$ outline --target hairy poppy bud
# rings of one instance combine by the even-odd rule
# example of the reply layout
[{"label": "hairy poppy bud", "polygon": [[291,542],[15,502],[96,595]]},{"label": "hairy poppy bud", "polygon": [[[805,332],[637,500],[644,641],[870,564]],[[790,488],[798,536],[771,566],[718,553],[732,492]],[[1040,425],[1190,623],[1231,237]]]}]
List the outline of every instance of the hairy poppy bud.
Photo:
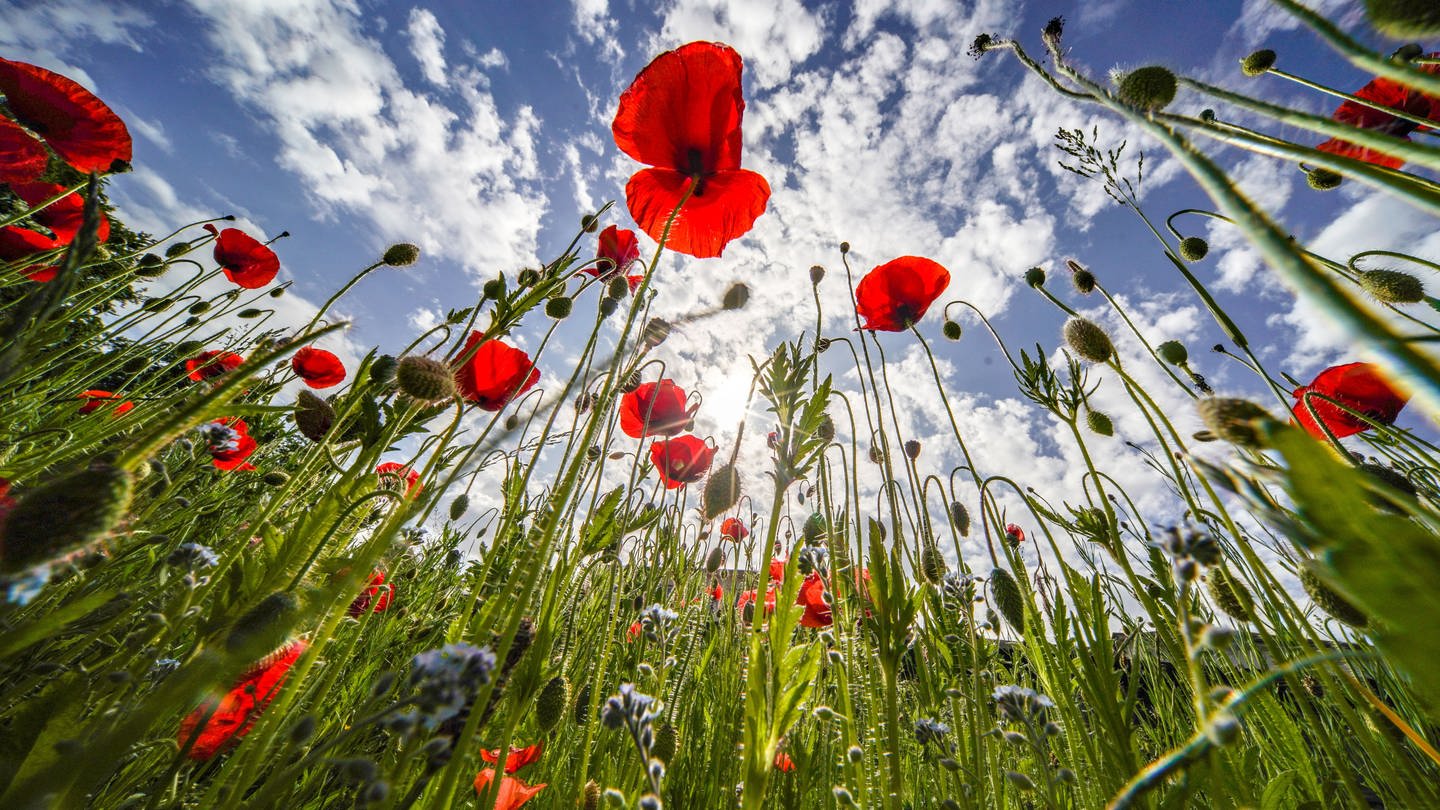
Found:
[{"label": "hairy poppy bud", "polygon": [[176,242],[165,249],[165,256],[168,258],[175,258],[181,256],[191,251],[192,247],[189,242]]},{"label": "hairy poppy bud", "polygon": [[1191,236],[1181,240],[1179,248],[1181,257],[1190,262],[1197,262],[1203,260],[1208,253],[1208,242],[1201,237]]},{"label": "hairy poppy bud", "polygon": [[369,369],[369,376],[371,380],[380,385],[386,385],[394,379],[398,369],[398,360],[390,355],[381,355],[372,362]]},{"label": "hairy poppy bud", "polygon": [[723,547],[717,545],[707,556],[705,563],[705,571],[712,574],[719,570],[724,562],[725,556]]},{"label": "hairy poppy bud", "polygon": [[1017,581],[1009,571],[999,566],[991,571],[990,582],[994,607],[1017,632],[1024,633],[1024,599]]},{"label": "hairy poppy bud", "polygon": [[1394,38],[1424,38],[1440,35],[1440,7],[1431,0],[1366,0],[1366,11],[1373,26],[1384,35]]},{"label": "hairy poppy bud", "polygon": [[1265,409],[1246,399],[1210,397],[1198,401],[1197,408],[1202,420],[1211,432],[1228,442],[1243,447],[1257,448],[1262,446],[1262,437],[1255,423],[1259,420],[1268,420],[1272,418]]},{"label": "hairy poppy bud", "polygon": [[[1415,497],[1418,493],[1416,486],[1400,471],[1392,467],[1373,463],[1364,463],[1357,466],[1360,471],[1375,480],[1399,492]],[[1370,499],[1379,507],[1388,511],[1401,512],[1389,500],[1382,496],[1376,495]]]},{"label": "hairy poppy bud", "polygon": [[1261,49],[1250,54],[1240,61],[1242,73],[1249,78],[1261,75],[1269,71],[1276,63],[1277,55],[1275,51],[1270,49]]},{"label": "hairy poppy bud", "polygon": [[1027,285],[1033,288],[1042,286],[1045,282],[1046,278],[1046,274],[1043,268],[1037,267],[1032,267],[1024,273],[1024,280]]},{"label": "hairy poppy bud", "polygon": [[1224,614],[1239,621],[1253,621],[1253,598],[1244,584],[1240,581],[1223,566],[1216,566],[1207,573],[1206,583],[1207,589],[1216,605]]},{"label": "hairy poppy bud", "polygon": [[595,233],[598,229],[598,218],[590,213],[582,216],[580,224],[582,230],[586,233]]},{"label": "hairy poppy bud", "polygon": [[289,591],[277,591],[267,596],[240,616],[231,628],[225,639],[225,646],[228,652],[240,658],[253,659],[279,647],[284,643],[299,612],[300,606],[299,600]]},{"label": "hairy poppy bud", "polygon": [[737,310],[743,308],[749,300],[750,295],[750,291],[747,285],[742,282],[736,282],[729,287],[725,293],[722,300],[722,308],[726,310]]},{"label": "hairy poppy bud", "polygon": [[145,253],[136,261],[135,274],[140,277],[152,279],[162,276],[169,268],[168,263],[159,256],[153,253]]},{"label": "hairy poppy bud", "polygon": [[30,491],[14,505],[0,530],[0,573],[9,574],[45,562],[96,541],[111,530],[127,512],[133,492],[133,478],[126,470],[106,465],[98,465],[54,479]]},{"label": "hairy poppy bud", "polygon": [[408,355],[400,359],[396,372],[396,380],[401,391],[407,395],[421,402],[436,402],[452,398],[456,392],[456,385],[452,370],[445,363],[428,357],[417,355]]},{"label": "hairy poppy bud", "polygon": [[1176,94],[1177,84],[1175,74],[1163,66],[1148,66],[1134,70],[1120,78],[1117,83],[1117,96],[1126,103],[1150,112],[1161,110],[1170,104]]},{"label": "hairy poppy bud", "polygon": [[921,452],[922,446],[920,442],[912,439],[908,440],[904,443],[904,451],[907,457],[912,460],[917,459]]},{"label": "hairy poppy bud", "polygon": [[1082,294],[1089,294],[1094,291],[1096,285],[1096,281],[1095,277],[1091,271],[1085,269],[1081,269],[1074,272],[1072,276],[1072,282],[1076,290]]},{"label": "hairy poppy bud", "polygon": [[823,442],[827,444],[833,441],[835,436],[835,426],[832,418],[827,413],[822,415],[815,431],[815,435]]},{"label": "hairy poppy bud", "polygon": [[1099,326],[1088,320],[1079,317],[1068,319],[1062,330],[1064,339],[1071,349],[1081,358],[1096,363],[1105,363],[1110,359],[1114,352],[1110,338]]},{"label": "hairy poppy bud", "polygon": [[569,316],[572,310],[573,303],[571,298],[564,296],[552,298],[547,300],[545,307],[545,311],[546,315],[556,320],[562,320]]},{"label": "hairy poppy bud", "polygon": [[1087,425],[1091,431],[1099,435],[1108,437],[1113,435],[1113,423],[1110,417],[1103,412],[1094,410],[1088,410],[1086,416],[1086,421]]},{"label": "hairy poppy bud", "polygon": [[1049,47],[1058,47],[1063,34],[1064,24],[1064,17],[1057,16],[1050,19],[1042,31],[1042,39]]},{"label": "hairy poppy bud", "polygon": [[651,748],[652,756],[667,765],[673,760],[678,744],[678,732],[672,724],[667,722],[662,724],[656,729],[654,742]]},{"label": "hairy poppy bud", "polygon": [[1185,364],[1188,360],[1188,352],[1183,344],[1174,340],[1170,340],[1161,343],[1156,347],[1157,353],[1161,359],[1173,365],[1179,366]]},{"label": "hairy poppy bud", "polygon": [[641,383],[641,379],[638,372],[633,372],[622,381],[620,388],[623,393],[630,393],[638,389]]},{"label": "hairy poppy bud", "polygon": [[602,318],[607,317],[615,312],[618,307],[618,299],[608,296],[601,299],[599,306],[599,313]]},{"label": "hairy poppy bud", "polygon": [[200,301],[190,306],[187,311],[192,315],[201,315],[206,313],[211,308],[211,304],[207,301]]},{"label": "hairy poppy bud", "polygon": [[383,264],[393,267],[402,267],[412,265],[417,262],[420,257],[420,248],[414,244],[401,242],[391,245],[384,253],[382,257]]},{"label": "hairy poppy bud", "polygon": [[318,443],[324,440],[334,423],[336,413],[333,407],[323,399],[307,390],[302,390],[297,396],[294,417],[301,434],[312,441]]},{"label": "hairy poppy bud", "polygon": [[621,277],[614,277],[607,284],[607,296],[612,299],[618,300],[622,300],[628,296],[630,291],[628,279]]},{"label": "hairy poppy bud", "polygon": [[954,500],[949,507],[949,514],[950,520],[962,537],[968,537],[971,523],[968,511],[964,504]]},{"label": "hairy poppy bud", "polygon": [[702,493],[701,508],[704,519],[711,520],[732,507],[738,500],[740,492],[740,477],[733,464],[725,464],[712,472],[706,482]]},{"label": "hairy poppy bud", "polygon": [[1310,169],[1306,173],[1307,184],[1314,190],[1323,191],[1333,190],[1341,185],[1343,178],[1339,173],[1319,167]]},{"label": "hairy poppy bud", "polygon": [[943,557],[935,543],[928,542],[924,544],[921,556],[921,571],[927,581],[937,585],[942,579],[948,568]]},{"label": "hairy poppy bud", "polygon": [[502,276],[486,281],[482,287],[482,300],[495,300],[503,297],[505,289],[505,283]]},{"label": "hairy poppy bud", "polygon": [[517,285],[521,287],[531,287],[537,284],[540,280],[540,274],[538,270],[526,267],[522,269],[517,275]]},{"label": "hairy poppy bud", "polygon": [[1346,624],[1359,629],[1365,628],[1369,622],[1368,617],[1350,602],[1323,582],[1308,565],[1302,565],[1297,573],[1303,588],[1314,604],[1330,616]]},{"label": "hairy poppy bud", "polygon": [[885,460],[885,452],[879,445],[872,445],[869,450],[869,460],[875,464],[883,464]]},{"label": "hairy poppy bud", "polygon": [[850,244],[846,241],[842,241],[839,246],[840,252],[847,255],[850,250]]},{"label": "hairy poppy bud", "polygon": [[546,683],[536,698],[535,717],[541,733],[548,733],[558,726],[564,716],[570,697],[570,685],[564,676],[556,676]]},{"label": "hairy poppy bud", "polygon": [[262,481],[267,485],[273,487],[279,487],[283,486],[288,482],[290,477],[287,473],[280,471],[272,471],[265,473],[262,477]]},{"label": "hairy poppy bud", "polygon": [[662,344],[670,335],[673,326],[667,321],[658,317],[649,319],[644,328],[642,338],[643,342],[652,347],[656,347]]},{"label": "hairy poppy bud", "polygon": [[1360,272],[1359,285],[1377,301],[1389,304],[1402,304],[1415,303],[1423,300],[1425,292],[1422,282],[1415,276],[1405,272],[1381,269]]},{"label": "hairy poppy bud", "polygon": [[469,505],[469,499],[467,493],[462,493],[453,500],[449,510],[449,516],[451,521],[457,521],[467,512]]},{"label": "hairy poppy bud", "polygon": [[812,265],[809,270],[809,276],[813,286],[821,283],[826,273],[825,268],[820,265]]},{"label": "hairy poppy bud", "polygon": [[573,717],[576,724],[583,726],[589,721],[591,712],[592,687],[588,682],[580,689],[576,698],[573,713]]},{"label": "hairy poppy bud", "polygon": [[945,338],[952,341],[958,341],[962,335],[962,329],[960,323],[946,318],[942,325],[942,333]]}]

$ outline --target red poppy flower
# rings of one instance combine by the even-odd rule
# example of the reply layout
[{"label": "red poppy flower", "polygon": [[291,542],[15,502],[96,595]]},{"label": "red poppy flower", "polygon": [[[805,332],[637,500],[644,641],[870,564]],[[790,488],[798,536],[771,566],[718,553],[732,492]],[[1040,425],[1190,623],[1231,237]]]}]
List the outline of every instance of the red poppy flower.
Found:
[{"label": "red poppy flower", "polygon": [[1005,534],[1012,544],[1018,545],[1020,543],[1025,541],[1026,535],[1023,529],[1016,524],[1011,523],[1006,525],[1005,530]]},{"label": "red poppy flower", "polygon": [[193,381],[200,381],[220,376],[237,368],[244,363],[245,357],[231,352],[210,350],[186,361],[185,366],[189,378]]},{"label": "red poppy flower", "polygon": [[375,470],[376,474],[381,478],[383,484],[393,484],[393,488],[398,490],[400,483],[404,483],[404,493],[407,497],[413,490],[416,495],[424,488],[419,482],[419,473],[405,465],[395,462],[385,462],[378,465]]},{"label": "red poppy flower", "polygon": [[273,281],[280,269],[280,262],[277,255],[269,247],[238,229],[227,228],[220,232],[213,224],[207,224],[203,228],[213,234],[218,234],[215,244],[213,258],[220,265],[228,279],[242,288],[255,289],[263,287]]},{"label": "red poppy flower", "polygon": [[709,469],[716,451],[702,440],[692,435],[684,435],[654,443],[651,448],[651,460],[666,488],[672,489],[699,481]]},{"label": "red poppy flower", "polygon": [[48,155],[42,144],[22,128],[7,118],[0,117],[0,183],[12,184],[29,182],[39,177],[47,167]]},{"label": "red poppy flower", "polygon": [[294,372],[312,389],[325,389],[337,385],[346,378],[346,370],[337,356],[329,351],[308,346],[300,349],[292,356],[291,365]]},{"label": "red poppy flower", "polygon": [[600,232],[598,239],[596,263],[584,268],[584,272],[602,279],[608,279],[624,273],[638,260],[640,254],[638,240],[633,231],[626,229],[620,229],[615,225],[611,225]]},{"label": "red poppy flower", "polygon": [[[64,247],[63,243],[40,232],[14,226],[0,227],[0,264],[6,264],[28,258],[44,252],[56,250]],[[21,272],[33,281],[46,282],[53,280],[58,270],[58,266],[44,262],[37,262],[21,269]]]},{"label": "red poppy flower", "polygon": [[[1440,122],[1440,100],[1388,78],[1377,77],[1353,94],[1357,97],[1416,116]],[[1426,128],[1409,121],[1401,120],[1390,113],[1346,99],[1331,115],[1331,120],[1409,140],[1410,133]],[[1318,145],[1319,150],[1390,168],[1403,166],[1404,160],[1337,138],[1333,138]],[[1431,73],[1440,72],[1440,64],[1419,65],[1420,70]]]},{"label": "red poppy flower", "polygon": [[[110,404],[114,400],[123,399],[120,395],[102,390],[87,390],[78,396],[84,401],[78,411],[82,415],[91,413]],[[133,409],[134,405],[131,401],[123,401],[113,407],[113,415],[117,416],[125,413]]]},{"label": "red poppy flower", "polygon": [[788,560],[785,557],[773,557],[769,565],[769,576],[772,581],[779,582],[783,580]]},{"label": "red poppy flower", "polygon": [[723,586],[717,583],[710,589],[710,595],[713,602],[721,602],[724,598],[724,591]]},{"label": "red poppy flower", "polygon": [[535,385],[541,375],[527,354],[496,339],[484,340],[483,333],[474,330],[468,338],[459,356],[465,359],[456,372],[457,385],[465,399],[488,411],[499,411],[509,402]]},{"label": "red poppy flower", "polygon": [[375,612],[382,612],[388,609],[394,596],[394,584],[387,584],[384,572],[379,570],[375,570],[369,580],[368,587],[355,598],[347,609],[347,614],[352,617],[357,617]]},{"label": "red poppy flower", "polygon": [[248,433],[248,426],[241,418],[215,420],[212,424],[227,428],[230,434],[221,439],[212,438],[212,442],[208,448],[211,455],[213,465],[218,469],[227,471],[234,470],[248,471],[256,469],[247,460],[258,447],[257,443]]},{"label": "red poppy flower", "polygon": [[831,607],[824,601],[825,584],[819,572],[811,572],[803,582],[797,595],[796,604],[804,607],[804,612],[800,620],[802,626],[813,628],[829,627],[833,622]]},{"label": "red poppy flower", "polygon": [[[510,747],[504,771],[508,774],[512,774],[522,768],[539,760],[543,752],[544,741],[524,748],[512,746]],[[487,750],[482,749],[481,754],[482,761],[493,764],[499,763],[499,749]]]},{"label": "red poppy flower", "polygon": [[1298,400],[1292,412],[1298,424],[1314,437],[1324,439],[1325,433],[1309,412],[1312,406],[1320,421],[1338,438],[1347,437],[1371,428],[1366,422],[1317,397],[1311,397],[1307,408],[1305,395],[1310,392],[1328,397],[1383,424],[1391,424],[1408,401],[1409,396],[1393,388],[1381,374],[1379,367],[1369,363],[1358,362],[1328,368],[1320,373],[1310,385],[1294,389],[1293,396]]},{"label": "red poppy flower", "polygon": [[634,439],[655,435],[673,436],[686,430],[691,418],[686,402],[686,391],[669,379],[662,379],[657,382],[644,383],[622,397],[620,405],[620,425],[623,432]]},{"label": "red poppy flower", "polygon": [[16,500],[8,495],[11,485],[7,479],[0,477],[0,537],[3,537],[4,527],[10,513],[17,504]]},{"label": "red poppy flower", "polygon": [[182,748],[192,737],[196,737],[187,755],[194,760],[207,760],[238,743],[250,730],[256,720],[282,686],[291,668],[308,646],[305,640],[295,640],[253,665],[221,699],[208,699],[188,715],[180,725],[177,739]]},{"label": "red poppy flower", "polygon": [[778,771],[785,772],[790,772],[796,769],[796,765],[793,759],[786,753],[777,751],[773,761],[773,765]]},{"label": "red poppy flower", "polygon": [[673,220],[666,247],[699,258],[719,257],[728,242],[748,232],[767,205],[771,188],[760,174],[740,168],[744,103],[741,86],[742,59],[732,48],[720,43],[694,42],[661,54],[645,67],[621,96],[612,129],[617,146],[635,160],[653,167],[634,173],[626,187],[627,205],[633,218],[650,237],[660,242],[667,222],[691,186],[695,189]]},{"label": "red poppy flower", "polygon": [[739,518],[731,517],[723,521],[720,528],[720,532],[721,536],[738,542],[749,535],[749,530]]},{"label": "red poppy flower", "polygon": [[643,631],[643,623],[637,620],[630,625],[627,629],[627,641],[633,642],[640,636]]},{"label": "red poppy flower", "polygon": [[[743,592],[739,595],[736,606],[743,616],[746,606],[756,602],[757,596],[757,589],[752,589]],[[773,614],[776,604],[777,594],[776,587],[772,584],[767,589],[765,601],[765,615]]]},{"label": "red poppy flower", "polygon": [[[50,230],[58,244],[69,245],[83,226],[85,199],[80,193],[70,193],[28,218]],[[10,186],[13,193],[29,206],[33,207],[66,191],[63,186],[47,183],[17,183]],[[111,227],[109,220],[101,216],[96,227],[96,241],[103,242],[108,239]]]},{"label": "red poppy flower", "polygon": [[119,171],[124,168],[117,163],[129,163],[132,158],[132,140],[124,123],[112,110],[90,92],[68,78],[36,66],[0,58],[0,93],[4,94],[6,104],[21,124],[41,137],[60,158],[82,173]]},{"label": "red poppy flower", "polygon": [[[504,776],[501,780],[496,802],[494,806],[495,810],[517,810],[547,786],[547,784],[528,785],[518,777]],[[496,774],[494,769],[488,768],[481,771],[476,778],[474,784],[477,795],[483,794],[489,787]]]},{"label": "red poppy flower", "polygon": [[875,267],[856,286],[857,312],[865,320],[862,329],[886,331],[904,331],[922,318],[929,307],[948,287],[951,277],[944,267],[929,259],[912,256],[904,256]]}]

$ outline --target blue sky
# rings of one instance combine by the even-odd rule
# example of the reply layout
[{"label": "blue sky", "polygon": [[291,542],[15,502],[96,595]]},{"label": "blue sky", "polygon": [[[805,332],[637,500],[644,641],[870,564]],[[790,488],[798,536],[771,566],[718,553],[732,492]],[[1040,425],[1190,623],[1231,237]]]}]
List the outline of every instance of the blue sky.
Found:
[{"label": "blue sky", "polygon": [[[943,301],[964,297],[992,315],[1012,348],[1058,349],[1061,316],[1019,280],[1033,264],[1047,268],[1058,295],[1113,327],[1115,319],[1069,289],[1066,256],[1091,266],[1153,340],[1181,339],[1217,391],[1257,393],[1255,377],[1207,351],[1222,338],[1133,216],[1058,168],[1050,140],[1057,127],[1098,127],[1107,147],[1126,137],[1147,155],[1144,203],[1154,218],[1207,201],[1160,151],[1093,108],[1077,108],[1049,91],[1002,53],[975,62],[964,52],[982,31],[1019,37],[1039,53],[1038,31],[1051,16],[1067,17],[1066,45],[1092,75],[1157,62],[1199,78],[1325,113],[1334,101],[1274,78],[1244,79],[1236,61],[1256,47],[1273,47],[1286,70],[1351,90],[1366,80],[1262,0],[1031,2],[723,0],[387,3],[364,0],[198,0],[163,2],[0,2],[0,54],[59,70],[87,84],[122,114],[136,136],[135,173],[114,180],[111,193],[130,224],[157,232],[193,219],[233,212],[254,235],[293,234],[276,246],[295,291],[281,317],[302,320],[306,300],[319,301],[395,240],[417,241],[426,253],[419,266],[368,278],[339,308],[355,322],[341,350],[352,358],[372,344],[396,352],[449,308],[468,306],[483,279],[555,256],[572,237],[581,214],[618,197],[635,165],[617,151],[608,131],[617,96],[639,69],[659,51],[696,38],[726,40],[746,58],[746,167],[765,173],[775,190],[769,212],[719,260],[666,259],[654,312],[668,318],[712,306],[736,279],[752,286],[751,307],[690,324],[662,348],[673,378],[706,394],[698,425],[721,440],[733,435],[749,360],[813,325],[808,267],[823,264],[827,333],[850,332],[837,243],[849,240],[858,273],[904,253],[930,256],[949,267],[954,281]],[[940,342],[938,311],[923,327],[941,353],[948,389],[984,466],[1073,499],[1079,479],[1074,453],[1047,415],[1017,398],[1007,367],[973,321],[959,344]],[[1352,184],[1324,196],[1309,190],[1296,167],[1239,153],[1221,152],[1243,187],[1301,236],[1340,256],[1375,246],[1440,256],[1440,237],[1425,217]],[[1361,359],[1285,291],[1231,233],[1185,221],[1212,242],[1212,256],[1196,268],[1274,368],[1306,380],[1327,364]],[[927,440],[937,470],[955,463],[943,410],[911,337],[886,338],[906,435]],[[1117,439],[1100,458],[1158,512],[1169,511],[1168,493],[1137,471],[1136,457]],[[1119,437],[1143,441],[1147,431],[1113,384],[1103,384],[1097,402],[1113,412]],[[542,371],[553,377],[575,351],[564,330]],[[1315,2],[1367,36],[1350,3]],[[1169,398],[1184,426],[1198,429],[1182,396]],[[1219,105],[1181,93],[1176,110]],[[742,456],[763,464],[764,444],[742,447]],[[609,220],[633,228],[622,201]],[[1139,372],[1162,390],[1158,369]],[[1315,137],[1268,128],[1306,143]]]}]

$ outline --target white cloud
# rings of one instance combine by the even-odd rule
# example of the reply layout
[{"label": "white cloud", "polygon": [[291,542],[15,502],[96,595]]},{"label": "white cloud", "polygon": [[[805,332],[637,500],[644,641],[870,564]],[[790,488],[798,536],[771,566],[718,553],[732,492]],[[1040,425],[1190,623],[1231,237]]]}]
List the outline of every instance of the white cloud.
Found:
[{"label": "white cloud", "polygon": [[406,32],[410,42],[411,53],[418,63],[425,78],[431,83],[442,87],[447,84],[446,64],[443,51],[445,38],[445,33],[434,14],[429,10],[416,7],[410,11]]},{"label": "white cloud", "polygon": [[799,0],[679,0],[664,13],[664,21],[659,40],[669,47],[696,40],[716,40],[726,42],[745,55],[755,81],[761,87],[770,87],[789,79],[795,66],[816,53],[824,41],[824,14],[807,9]]},{"label": "white cloud", "polygon": [[97,3],[84,0],[49,0],[43,3],[15,2],[0,2],[0,49],[6,57],[36,64],[61,73],[92,90],[98,89],[94,77],[65,59],[77,41],[84,40],[142,50],[136,34],[154,26],[155,21],[148,13],[132,6],[116,3]]}]

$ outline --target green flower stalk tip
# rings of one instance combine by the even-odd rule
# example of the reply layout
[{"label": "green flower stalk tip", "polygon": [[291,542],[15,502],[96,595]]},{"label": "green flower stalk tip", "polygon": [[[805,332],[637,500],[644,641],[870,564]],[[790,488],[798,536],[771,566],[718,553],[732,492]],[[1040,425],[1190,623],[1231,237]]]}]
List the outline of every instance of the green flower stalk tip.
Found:
[{"label": "green flower stalk tip", "polygon": [[1037,288],[1044,285],[1046,278],[1046,274],[1042,267],[1032,267],[1024,273],[1024,280],[1027,285],[1033,288]]},{"label": "green flower stalk tip", "polygon": [[469,505],[469,499],[467,494],[462,493],[453,500],[449,510],[449,517],[451,521],[458,521],[468,511]]},{"label": "green flower stalk tip", "polygon": [[393,267],[402,267],[415,264],[421,256],[420,248],[414,244],[401,242],[391,245],[384,253],[382,257],[383,264]]},{"label": "green flower stalk tip", "polygon": [[144,253],[136,262],[136,275],[143,278],[151,279],[161,277],[169,268],[168,263],[159,256],[153,253]]},{"label": "green flower stalk tip", "polygon": [[705,570],[707,574],[713,574],[721,568],[725,559],[725,549],[721,546],[717,546],[708,553],[705,562]]},{"label": "green flower stalk tip", "polygon": [[1173,365],[1180,366],[1188,362],[1188,351],[1183,344],[1175,340],[1170,340],[1157,345],[1156,350],[1161,359]]},{"label": "green flower stalk tip", "polygon": [[1426,296],[1422,282],[1414,275],[1400,271],[1380,269],[1361,272],[1359,276],[1360,286],[1377,301],[1388,304],[1407,304],[1420,302]]},{"label": "green flower stalk tip", "polygon": [[288,474],[282,471],[271,471],[266,473],[262,476],[262,480],[266,485],[277,488],[283,486],[288,482],[290,478]]},{"label": "green flower stalk tip", "polygon": [[1113,423],[1110,417],[1102,411],[1089,410],[1086,415],[1086,421],[1087,425],[1091,431],[1099,435],[1108,437],[1113,435]]},{"label": "green flower stalk tip", "polygon": [[568,297],[563,296],[552,298],[547,300],[545,307],[545,312],[547,316],[557,320],[562,320],[568,317],[571,313],[573,305],[572,299]]},{"label": "green flower stalk tip", "polygon": [[1017,581],[1009,571],[999,566],[991,571],[990,582],[994,607],[1010,626],[1019,633],[1024,633],[1024,620],[1023,597]]},{"label": "green flower stalk tip", "polygon": [[750,290],[744,282],[736,282],[729,287],[722,298],[722,309],[727,310],[738,310],[743,308],[748,302],[750,295]]},{"label": "green flower stalk tip", "polygon": [[1261,75],[1269,71],[1275,65],[1277,57],[1276,52],[1270,49],[1261,49],[1250,54],[1241,61],[1241,69],[1244,76],[1253,77]]},{"label": "green flower stalk tip", "polygon": [[1308,565],[1300,567],[1298,574],[1303,588],[1314,604],[1324,612],[1339,621],[1358,629],[1364,629],[1369,623],[1368,617],[1355,606],[1321,580]]},{"label": "green flower stalk tip", "polygon": [[26,493],[10,511],[0,535],[0,574],[10,574],[43,563],[100,540],[119,524],[127,512],[133,495],[133,477],[127,470],[103,464],[58,477]]},{"label": "green flower stalk tip", "polygon": [[1182,240],[1180,244],[1180,255],[1188,262],[1197,262],[1203,260],[1208,254],[1208,242],[1202,238],[1194,236],[1190,236]]},{"label": "green flower stalk tip", "polygon": [[532,287],[540,281],[540,275],[539,271],[533,268],[523,268],[517,276],[517,285],[524,288]]},{"label": "green flower stalk tip", "polygon": [[1306,172],[1307,183],[1313,189],[1319,191],[1328,191],[1339,187],[1343,181],[1343,176],[1336,172],[1322,168],[1313,168]]},{"label": "green flower stalk tip", "polygon": [[1169,69],[1161,66],[1148,66],[1134,70],[1118,79],[1116,95],[1126,103],[1146,111],[1152,112],[1163,109],[1173,101],[1177,88],[1176,76]]},{"label": "green flower stalk tip", "polygon": [[1382,34],[1396,39],[1433,37],[1440,34],[1440,5],[1432,0],[1366,0],[1366,10],[1372,25]]},{"label": "green flower stalk tip", "polygon": [[921,557],[921,572],[926,580],[934,584],[939,584],[948,570],[948,566],[935,543],[929,542],[924,545]]},{"label": "green flower stalk tip", "polygon": [[942,323],[942,333],[945,338],[951,341],[958,341],[962,336],[963,332],[961,326],[958,322],[947,319]]},{"label": "green flower stalk tip", "polygon": [[1107,333],[1099,326],[1088,320],[1079,317],[1069,319],[1061,330],[1065,341],[1073,352],[1081,358],[1094,363],[1107,363],[1114,354],[1113,345]]},{"label": "green flower stalk tip", "polygon": [[1079,293],[1087,295],[1093,292],[1096,287],[1096,279],[1092,272],[1088,270],[1082,269],[1072,273],[1072,284]]},{"label": "green flower stalk tip", "polygon": [[1250,401],[1236,398],[1211,397],[1199,400],[1196,407],[1204,423],[1211,432],[1223,440],[1242,447],[1259,448],[1264,446],[1258,422],[1272,420],[1271,416],[1265,409]]},{"label": "green flower stalk tip", "polygon": [[956,501],[950,504],[949,511],[950,520],[962,537],[968,537],[970,530],[971,523],[968,511],[964,504]]}]

